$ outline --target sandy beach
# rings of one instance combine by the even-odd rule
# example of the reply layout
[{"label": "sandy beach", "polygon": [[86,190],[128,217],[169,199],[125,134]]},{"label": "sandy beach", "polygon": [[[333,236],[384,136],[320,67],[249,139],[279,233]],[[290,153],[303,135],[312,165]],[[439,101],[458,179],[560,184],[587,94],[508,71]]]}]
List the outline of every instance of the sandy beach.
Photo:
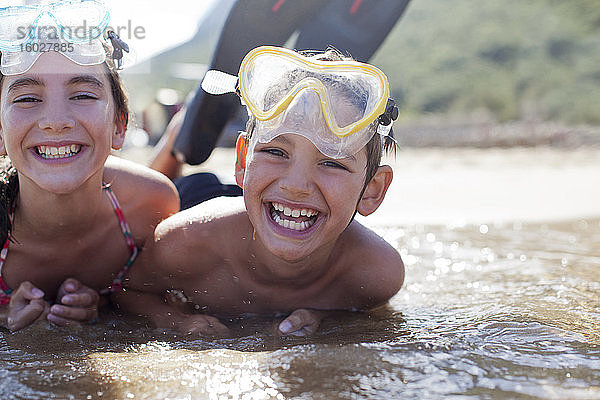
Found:
[{"label": "sandy beach", "polygon": [[[371,226],[379,226],[403,224],[454,225],[477,223],[544,222],[600,217],[600,148],[559,149],[546,147],[529,148],[487,149],[459,148],[407,148],[398,151],[395,157],[387,157],[385,162],[394,168],[394,180],[380,209],[366,219],[358,219]],[[209,171],[217,174],[224,182],[233,183],[234,150],[229,148],[217,148],[207,162],[199,166],[186,166],[184,174],[202,171]],[[125,150],[119,155],[146,164],[150,153],[148,148]]]}]

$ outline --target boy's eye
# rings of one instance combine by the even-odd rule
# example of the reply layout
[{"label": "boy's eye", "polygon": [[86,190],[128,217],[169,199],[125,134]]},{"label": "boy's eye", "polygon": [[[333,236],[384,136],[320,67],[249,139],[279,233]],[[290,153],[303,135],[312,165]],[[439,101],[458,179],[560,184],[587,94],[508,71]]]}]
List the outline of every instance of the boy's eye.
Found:
[{"label": "boy's eye", "polygon": [[344,165],[340,163],[335,161],[334,161],[329,160],[325,161],[321,164],[327,167],[335,168],[339,169],[348,170],[348,168]]},{"label": "boy's eye", "polygon": [[261,150],[261,152],[265,152],[275,156],[283,157],[286,155],[284,151],[280,149],[276,148],[265,148]]}]

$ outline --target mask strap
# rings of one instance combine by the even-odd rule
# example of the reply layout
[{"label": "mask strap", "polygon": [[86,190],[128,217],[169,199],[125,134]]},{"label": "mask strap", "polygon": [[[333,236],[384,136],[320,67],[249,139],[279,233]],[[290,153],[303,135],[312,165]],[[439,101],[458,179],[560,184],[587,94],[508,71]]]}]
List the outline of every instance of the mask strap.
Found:
[{"label": "mask strap", "polygon": [[112,57],[115,62],[116,69],[122,69],[123,60],[122,62],[123,55],[123,51],[129,53],[129,48],[128,44],[121,40],[119,36],[113,31],[109,30],[107,33],[107,37],[110,41],[112,45],[113,49]]},{"label": "mask strap", "polygon": [[389,125],[398,118],[399,112],[395,102],[392,98],[388,98],[386,108],[384,112],[379,118],[379,124],[385,126]]},{"label": "mask strap", "polygon": [[383,149],[387,152],[392,146],[395,150],[398,145],[393,133],[392,124],[398,117],[399,111],[394,100],[389,98],[387,102],[386,108],[383,114],[378,118],[379,124],[377,129],[377,133],[382,137],[383,143]]}]

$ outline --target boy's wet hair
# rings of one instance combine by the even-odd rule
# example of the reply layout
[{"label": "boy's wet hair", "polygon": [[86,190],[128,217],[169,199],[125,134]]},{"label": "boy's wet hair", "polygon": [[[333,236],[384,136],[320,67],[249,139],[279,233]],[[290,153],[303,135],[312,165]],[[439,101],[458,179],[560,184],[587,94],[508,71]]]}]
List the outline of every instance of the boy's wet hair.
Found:
[{"label": "boy's wet hair", "polygon": [[[371,139],[367,143],[365,147],[367,154],[367,161],[365,171],[364,189],[376,173],[381,162],[383,150],[389,150],[392,146],[394,140],[390,137],[385,137],[385,142],[384,144],[382,138],[377,132],[379,122],[378,118],[367,127],[367,134],[371,135]],[[324,52],[315,53],[314,51],[301,51],[298,53],[319,61],[354,61],[354,59],[343,54],[335,48],[330,47]],[[256,125],[256,118],[251,114],[246,126],[246,135],[248,141],[251,138]],[[348,81],[348,86],[340,89],[353,91],[353,83]],[[283,82],[282,86],[275,89],[278,92],[289,90]],[[273,93],[274,98],[280,98]],[[293,79],[294,82],[299,79]],[[268,98],[266,103],[269,103]]]},{"label": "boy's wet hair", "polygon": [[[10,220],[10,216],[16,206],[16,201],[19,189],[18,175],[8,156],[0,156],[0,243],[5,243],[7,238],[12,230],[12,223]],[[110,84],[111,93],[115,104],[115,123],[120,123],[125,129],[128,125],[130,117],[128,102],[123,83],[117,72],[117,69],[111,56],[112,52],[109,46],[104,43],[104,48],[107,54],[106,61],[102,64],[105,68],[105,73]],[[0,90],[2,87],[4,76],[0,71]]]}]

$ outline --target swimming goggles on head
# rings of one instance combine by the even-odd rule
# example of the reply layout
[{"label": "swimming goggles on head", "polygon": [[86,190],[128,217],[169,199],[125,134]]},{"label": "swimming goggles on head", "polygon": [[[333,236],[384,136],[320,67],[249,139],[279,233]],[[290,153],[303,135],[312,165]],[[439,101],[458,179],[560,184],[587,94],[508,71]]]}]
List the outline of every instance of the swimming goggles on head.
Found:
[{"label": "swimming goggles on head", "polygon": [[39,0],[37,4],[0,8],[0,48],[1,56],[0,71],[6,75],[13,75],[27,72],[42,53],[50,51],[59,52],[74,62],[81,65],[94,65],[102,63],[106,57],[106,52],[102,43],[102,39],[110,20],[110,12],[100,0],[81,0],[49,1]]},{"label": "swimming goggles on head", "polygon": [[[321,61],[314,57],[307,57],[288,49],[270,46],[262,46],[250,51],[241,63],[238,78],[219,71],[208,71],[202,83],[203,89],[209,93],[220,94],[234,91],[239,94],[249,113],[257,119],[254,134],[259,142],[265,143],[282,134],[295,133],[307,137],[324,155],[334,158],[341,158],[353,155],[363,148],[376,131],[381,135],[389,134],[393,120],[397,118],[397,109],[389,96],[388,80],[381,70],[371,65],[354,61]],[[376,129],[370,126],[375,122],[379,125]]]}]

